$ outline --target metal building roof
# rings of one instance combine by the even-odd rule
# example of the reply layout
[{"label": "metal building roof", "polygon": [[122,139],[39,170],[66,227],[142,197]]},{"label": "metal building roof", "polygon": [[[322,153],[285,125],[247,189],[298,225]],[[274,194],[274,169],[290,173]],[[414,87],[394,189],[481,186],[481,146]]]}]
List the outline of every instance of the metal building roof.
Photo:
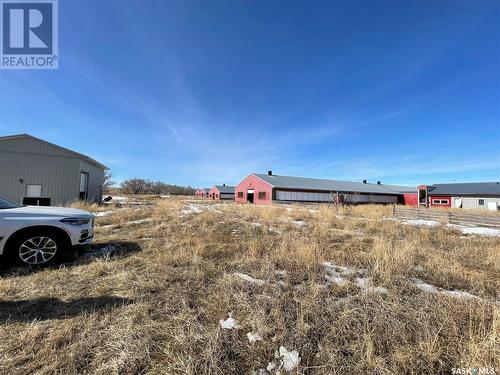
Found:
[{"label": "metal building roof", "polygon": [[401,194],[405,192],[418,192],[416,187],[389,185],[381,185],[370,183],[321,179],[298,177],[274,175],[262,174],[253,174],[268,183],[275,188],[304,190],[323,191],[365,193],[388,194]]},{"label": "metal building roof", "polygon": [[68,149],[36,137],[32,136],[28,134],[15,134],[17,135],[0,136],[0,141],[10,140],[13,139],[26,138],[37,141],[64,151],[78,158],[86,161],[104,170],[109,170],[108,167],[100,163],[94,159],[88,156]]},{"label": "metal building roof", "polygon": [[235,192],[235,186],[217,185],[214,187],[218,189],[220,193],[230,194],[234,194]]},{"label": "metal building roof", "polygon": [[500,182],[483,182],[481,183],[461,183],[439,184],[435,184],[428,187],[429,195],[475,195],[500,196]]}]

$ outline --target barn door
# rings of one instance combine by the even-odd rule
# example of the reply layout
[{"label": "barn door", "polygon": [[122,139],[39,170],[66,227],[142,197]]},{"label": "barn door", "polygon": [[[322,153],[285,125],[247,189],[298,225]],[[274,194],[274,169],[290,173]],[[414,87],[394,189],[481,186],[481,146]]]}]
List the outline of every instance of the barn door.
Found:
[{"label": "barn door", "polygon": [[85,200],[88,198],[88,186],[89,174],[85,172],[81,172],[80,177],[80,193],[79,195],[80,199]]}]

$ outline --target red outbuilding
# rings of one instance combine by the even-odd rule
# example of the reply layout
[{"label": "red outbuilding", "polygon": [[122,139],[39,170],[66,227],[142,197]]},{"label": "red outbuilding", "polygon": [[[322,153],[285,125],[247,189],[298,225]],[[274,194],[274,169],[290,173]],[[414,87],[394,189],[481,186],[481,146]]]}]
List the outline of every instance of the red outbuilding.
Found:
[{"label": "red outbuilding", "polygon": [[210,189],[211,188],[200,188],[196,190],[195,195],[195,196],[200,197],[208,197]]},{"label": "red outbuilding", "polygon": [[266,174],[251,174],[235,187],[235,202],[250,203],[260,205],[283,202],[302,202],[358,204],[365,203],[400,204],[417,205],[417,187],[386,185],[379,182],[375,183],[357,182],[319,179],[274,175],[271,170]]},{"label": "red outbuilding", "polygon": [[217,185],[213,187],[209,190],[208,196],[210,199],[217,200],[234,200],[235,192],[235,187],[233,186],[227,186],[225,184],[221,185]]}]

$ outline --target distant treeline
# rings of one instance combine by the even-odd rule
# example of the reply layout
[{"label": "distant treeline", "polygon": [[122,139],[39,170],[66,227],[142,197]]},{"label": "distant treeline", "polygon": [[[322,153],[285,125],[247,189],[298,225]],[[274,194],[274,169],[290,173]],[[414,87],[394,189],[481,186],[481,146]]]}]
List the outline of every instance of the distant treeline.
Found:
[{"label": "distant treeline", "polygon": [[182,195],[194,195],[195,189],[189,186],[188,187],[168,184],[158,181],[152,181],[145,179],[135,178],[126,180],[121,183],[121,188],[125,193],[134,194],[154,194],[161,195],[159,194]]}]

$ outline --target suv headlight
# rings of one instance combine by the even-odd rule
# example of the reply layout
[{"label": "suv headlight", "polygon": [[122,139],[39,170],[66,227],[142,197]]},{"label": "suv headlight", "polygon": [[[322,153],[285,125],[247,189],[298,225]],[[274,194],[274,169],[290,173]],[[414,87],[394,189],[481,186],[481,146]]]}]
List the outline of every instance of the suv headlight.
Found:
[{"label": "suv headlight", "polygon": [[89,223],[91,219],[89,218],[65,218],[59,221],[62,222],[62,223],[75,226],[79,226],[84,225]]}]

